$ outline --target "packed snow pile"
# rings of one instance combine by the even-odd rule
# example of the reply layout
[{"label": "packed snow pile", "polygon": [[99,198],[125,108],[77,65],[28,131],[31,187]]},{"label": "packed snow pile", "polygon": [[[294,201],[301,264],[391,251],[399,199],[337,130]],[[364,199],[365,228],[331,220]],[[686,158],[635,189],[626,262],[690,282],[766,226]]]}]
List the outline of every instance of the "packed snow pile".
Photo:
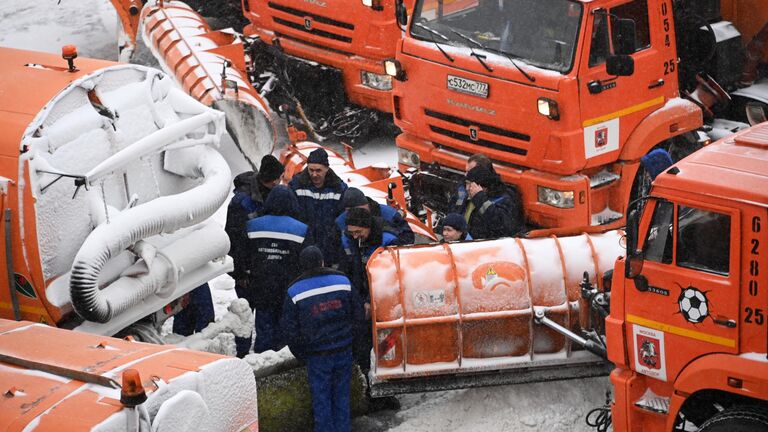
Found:
[{"label": "packed snow pile", "polygon": [[277,352],[269,350],[262,353],[253,353],[248,355],[244,358],[253,369],[256,378],[264,377],[293,368],[300,366],[300,363],[292,354],[287,346]]},{"label": "packed snow pile", "polygon": [[179,340],[180,336],[173,334],[166,337],[164,341],[183,347],[195,350],[222,354],[232,356],[236,356],[235,337],[250,337],[254,325],[253,316],[247,301],[243,299],[238,299],[231,302],[228,308],[228,313],[221,318],[210,324],[200,332]]},{"label": "packed snow pile", "polygon": [[[606,391],[611,387],[607,377],[588,379],[473,389],[401,396],[402,408],[389,423],[397,425],[387,430],[394,432],[424,432],[460,430],[464,432],[512,431],[570,432],[594,430],[587,426],[584,419],[589,409],[602,405],[605,401]],[[371,426],[376,429],[374,421]]]}]

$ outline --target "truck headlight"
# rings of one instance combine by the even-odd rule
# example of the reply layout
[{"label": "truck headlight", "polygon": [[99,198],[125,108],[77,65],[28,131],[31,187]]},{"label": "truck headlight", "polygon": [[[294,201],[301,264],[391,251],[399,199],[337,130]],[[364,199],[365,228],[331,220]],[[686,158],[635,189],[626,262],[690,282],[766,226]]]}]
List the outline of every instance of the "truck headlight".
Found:
[{"label": "truck headlight", "polygon": [[384,61],[384,65],[386,74],[400,81],[405,81],[406,75],[404,70],[399,60],[395,59],[388,59]]},{"label": "truck headlight", "polygon": [[418,154],[412,151],[402,148],[398,148],[398,162],[402,164],[418,168],[420,165],[420,158]]},{"label": "truck headlight", "polygon": [[553,120],[559,120],[560,117],[559,112],[559,108],[557,102],[551,99],[542,97],[538,99],[537,104],[538,112],[542,115],[547,117]]},{"label": "truck headlight", "polygon": [[370,8],[376,11],[380,11],[384,9],[381,3],[381,0],[362,0],[362,4],[365,6]]},{"label": "truck headlight", "polygon": [[538,186],[538,202],[559,208],[574,208],[574,191],[562,191],[540,186]]},{"label": "truck headlight", "polygon": [[380,90],[392,90],[392,77],[388,75],[384,74],[378,74],[366,71],[361,71],[361,81],[364,86],[375,89]]}]

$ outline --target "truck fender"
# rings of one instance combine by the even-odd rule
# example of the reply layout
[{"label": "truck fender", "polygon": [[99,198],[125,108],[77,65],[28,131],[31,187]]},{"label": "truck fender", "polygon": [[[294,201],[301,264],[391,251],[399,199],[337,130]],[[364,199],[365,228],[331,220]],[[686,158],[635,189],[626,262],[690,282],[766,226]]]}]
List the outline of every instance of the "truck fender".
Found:
[{"label": "truck fender", "polygon": [[[677,394],[691,395],[699,391],[708,390],[717,390],[759,400],[768,401],[768,385],[765,380],[768,375],[768,359],[765,353],[749,353],[737,355],[718,353],[700,357],[688,364],[681,372],[675,381],[674,387]],[[677,405],[675,412],[681,408]],[[672,409],[669,414],[673,414]]]},{"label": "truck fender", "polygon": [[650,151],[653,147],[669,138],[697,129],[703,125],[703,115],[701,109],[691,101],[677,97],[668,100],[664,106],[648,115],[630,135],[618,159],[626,161],[636,161]]}]

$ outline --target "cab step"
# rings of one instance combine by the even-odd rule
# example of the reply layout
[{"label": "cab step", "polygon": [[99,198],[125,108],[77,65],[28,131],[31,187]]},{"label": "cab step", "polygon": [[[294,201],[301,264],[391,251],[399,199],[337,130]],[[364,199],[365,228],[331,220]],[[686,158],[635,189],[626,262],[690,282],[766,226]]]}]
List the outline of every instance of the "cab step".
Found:
[{"label": "cab step", "polygon": [[669,412],[670,402],[670,398],[655,394],[651,389],[647,389],[643,396],[634,403],[636,407],[645,411],[661,414],[666,414]]},{"label": "cab step", "polygon": [[611,184],[617,181],[621,178],[620,175],[616,174],[604,169],[589,178],[590,180],[590,188],[594,189],[606,186]]}]

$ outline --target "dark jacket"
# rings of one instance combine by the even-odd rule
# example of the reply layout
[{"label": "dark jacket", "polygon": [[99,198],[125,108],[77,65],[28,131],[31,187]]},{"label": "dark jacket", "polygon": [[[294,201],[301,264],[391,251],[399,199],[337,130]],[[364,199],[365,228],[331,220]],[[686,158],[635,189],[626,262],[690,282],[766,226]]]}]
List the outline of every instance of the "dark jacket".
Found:
[{"label": "dark jacket", "polygon": [[229,237],[230,241],[230,248],[229,255],[233,258],[234,270],[228,274],[237,281],[247,279],[249,266],[248,251],[248,239],[246,231],[246,224],[249,219],[256,217],[263,205],[261,201],[253,199],[248,188],[244,187],[240,187],[234,190],[234,195],[228,206],[225,226],[225,230]]},{"label": "dark jacket", "polygon": [[475,208],[472,212],[468,221],[468,230],[473,239],[494,239],[519,235],[523,229],[523,217],[520,200],[515,190],[507,187],[500,182],[495,185],[477,193],[471,200]]},{"label": "dark jacket", "polygon": [[250,268],[250,285],[253,291],[253,306],[267,307],[277,309],[282,305],[285,291],[289,284],[299,273],[298,257],[301,250],[308,242],[308,227],[296,219],[298,212],[298,203],[292,191],[284,186],[278,186],[271,191],[264,206],[264,215],[247,222],[247,232],[249,240]]},{"label": "dark jacket", "polygon": [[337,263],[340,257],[339,255],[337,237],[334,231],[334,219],[343,211],[342,198],[347,186],[330,168],[326,175],[325,182],[323,188],[315,188],[306,169],[290,180],[289,186],[297,195],[300,208],[300,218],[309,228],[316,245],[320,248],[323,253],[325,264],[329,266]]},{"label": "dark jacket", "polygon": [[364,310],[356,292],[352,289],[350,281],[344,274],[322,266],[305,272],[289,286],[283,306],[281,325],[286,340],[292,353],[300,360],[309,355],[336,352],[351,346],[353,338],[353,324],[357,321],[364,319]]},{"label": "dark jacket", "polygon": [[369,259],[375,250],[381,247],[400,245],[397,237],[394,233],[384,230],[381,219],[373,218],[373,224],[368,238],[364,242],[359,242],[354,239],[347,236],[346,234],[342,235],[342,245],[345,253],[345,257],[341,264],[340,269],[349,276],[353,284],[358,291],[361,298],[367,301],[370,297],[366,267]]},{"label": "dark jacket", "polygon": [[[412,229],[409,224],[401,214],[394,208],[384,204],[380,204],[371,198],[367,197],[371,214],[374,218],[378,217],[383,221],[385,230],[395,234],[398,239],[398,244],[402,245],[413,244],[415,237]],[[337,234],[340,240],[342,234],[346,232],[346,220],[347,212],[345,211],[335,219],[335,223],[338,230]]]}]

